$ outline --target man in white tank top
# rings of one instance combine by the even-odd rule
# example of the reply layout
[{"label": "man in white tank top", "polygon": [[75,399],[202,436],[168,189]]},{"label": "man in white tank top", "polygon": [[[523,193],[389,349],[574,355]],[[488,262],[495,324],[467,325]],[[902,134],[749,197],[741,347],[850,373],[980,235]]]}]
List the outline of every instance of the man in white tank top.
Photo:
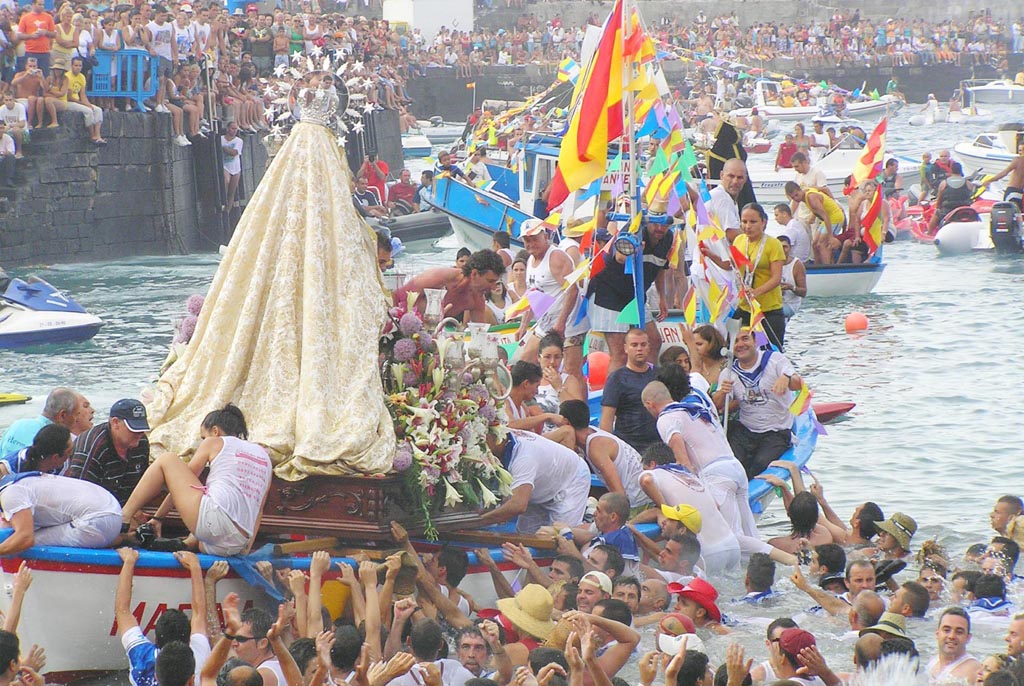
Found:
[{"label": "man in white tank top", "polygon": [[[539,312],[532,310],[523,316],[516,337],[520,342],[520,347],[514,358],[537,363],[539,340],[550,331],[561,329],[558,333],[565,334],[566,320],[575,302],[570,296],[575,295],[575,290],[563,288],[566,277],[573,271],[573,262],[567,254],[552,244],[542,220],[528,220],[523,222],[520,232],[525,248],[530,255],[527,265],[526,276],[527,291],[540,293],[555,300],[545,311]],[[536,320],[536,325],[530,330],[531,320]]]},{"label": "man in white tank top", "polygon": [[640,487],[639,478],[642,468],[640,456],[634,448],[617,436],[589,425],[590,413],[586,401],[572,400],[562,403],[559,412],[568,422],[573,432],[570,448],[581,452],[593,471],[601,477],[609,492],[625,494],[629,501],[630,508],[634,513],[650,506],[652,502]]}]

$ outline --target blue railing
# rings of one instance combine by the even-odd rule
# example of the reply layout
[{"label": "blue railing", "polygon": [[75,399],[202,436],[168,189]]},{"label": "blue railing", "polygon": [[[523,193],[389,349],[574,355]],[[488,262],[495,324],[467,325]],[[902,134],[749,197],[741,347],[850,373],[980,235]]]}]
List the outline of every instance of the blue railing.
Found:
[{"label": "blue railing", "polygon": [[86,94],[91,98],[129,98],[135,101],[139,111],[146,111],[143,100],[155,96],[158,86],[158,60],[152,58],[145,49],[126,49],[118,51],[106,51],[98,50],[94,53],[98,63],[92,70],[92,85]]}]

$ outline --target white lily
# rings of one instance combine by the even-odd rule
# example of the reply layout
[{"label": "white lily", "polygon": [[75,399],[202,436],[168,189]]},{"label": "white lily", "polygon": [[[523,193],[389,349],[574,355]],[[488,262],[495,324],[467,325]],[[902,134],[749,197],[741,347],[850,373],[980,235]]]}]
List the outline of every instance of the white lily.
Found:
[{"label": "white lily", "polygon": [[492,507],[498,503],[498,498],[482,481],[478,479],[477,483],[480,491],[481,503],[484,508],[488,508]]},{"label": "white lily", "polygon": [[445,485],[446,490],[444,504],[447,507],[452,507],[462,502],[463,498],[459,492],[455,489],[447,479],[442,479]]}]

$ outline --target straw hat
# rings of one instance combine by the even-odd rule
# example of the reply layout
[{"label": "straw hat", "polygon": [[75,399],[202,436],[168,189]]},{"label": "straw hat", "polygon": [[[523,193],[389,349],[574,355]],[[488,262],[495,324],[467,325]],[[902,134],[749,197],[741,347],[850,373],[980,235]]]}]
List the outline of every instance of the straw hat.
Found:
[{"label": "straw hat", "polygon": [[858,635],[862,636],[868,633],[874,633],[883,634],[883,638],[887,635],[906,638],[906,618],[901,614],[889,612],[885,612],[881,616],[879,620],[875,625],[861,630]]},{"label": "straw hat", "polygon": [[553,599],[548,590],[539,584],[530,584],[525,587],[513,598],[504,598],[497,601],[498,608],[512,623],[518,630],[540,639],[545,639],[555,626],[551,618],[553,606]]},{"label": "straw hat", "polygon": [[917,525],[915,520],[909,516],[901,512],[896,512],[888,519],[875,525],[878,530],[883,531],[893,536],[902,549],[908,550],[912,536],[916,533]]}]

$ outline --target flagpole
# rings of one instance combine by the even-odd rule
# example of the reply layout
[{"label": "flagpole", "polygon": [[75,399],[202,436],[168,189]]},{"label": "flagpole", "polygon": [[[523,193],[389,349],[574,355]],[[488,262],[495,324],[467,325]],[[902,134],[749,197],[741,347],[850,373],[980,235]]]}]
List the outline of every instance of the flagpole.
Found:
[{"label": "flagpole", "polygon": [[[634,59],[626,57],[626,47],[632,34],[631,11],[631,0],[622,0],[620,23],[622,30],[622,58],[624,62],[622,72],[622,83],[625,120],[624,141],[628,147],[629,155],[629,181],[628,190],[631,203],[631,216],[642,215],[643,211],[640,200],[638,177],[640,166],[636,143],[635,126],[634,96],[628,86],[633,80]],[[642,232],[645,226],[641,220],[637,238],[638,243],[634,253],[629,259],[633,261],[632,267],[639,328],[644,329],[646,322],[645,288]]]}]

